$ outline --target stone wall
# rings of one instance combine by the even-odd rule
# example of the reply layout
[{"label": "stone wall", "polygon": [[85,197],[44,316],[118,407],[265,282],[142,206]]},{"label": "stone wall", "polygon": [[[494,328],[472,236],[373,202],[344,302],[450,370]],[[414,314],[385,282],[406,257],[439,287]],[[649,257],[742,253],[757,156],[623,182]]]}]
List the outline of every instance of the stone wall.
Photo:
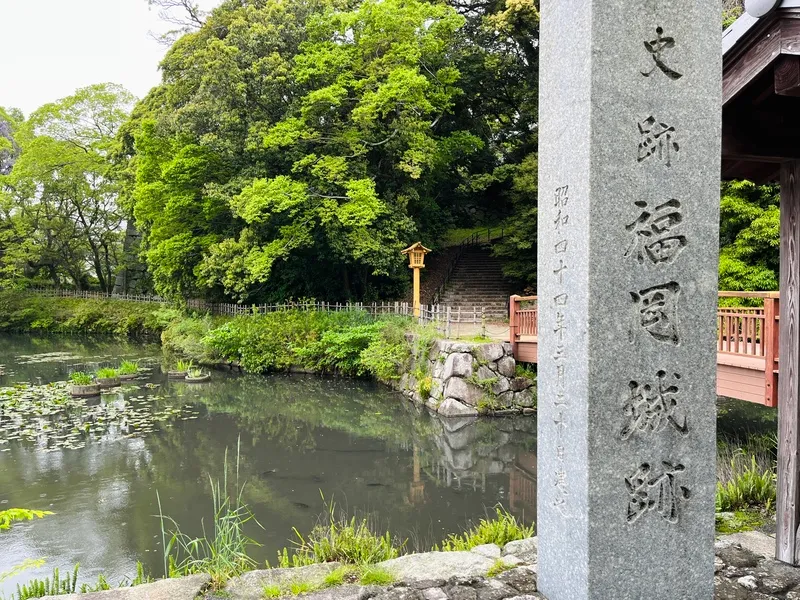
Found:
[{"label": "stone wall", "polygon": [[437,340],[422,363],[413,363],[407,374],[403,375],[398,384],[399,389],[416,403],[423,404],[443,416],[450,417],[474,416],[480,414],[505,414],[513,412],[533,412],[536,405],[536,390],[535,381],[515,376],[516,365],[510,343],[472,343],[444,340]]}]

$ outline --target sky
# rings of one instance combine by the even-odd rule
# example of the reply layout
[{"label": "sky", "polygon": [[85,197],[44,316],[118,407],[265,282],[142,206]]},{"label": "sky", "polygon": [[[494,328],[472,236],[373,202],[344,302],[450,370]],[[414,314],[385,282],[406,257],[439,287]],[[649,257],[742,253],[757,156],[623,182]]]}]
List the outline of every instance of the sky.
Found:
[{"label": "sky", "polygon": [[[162,33],[173,27],[159,20],[157,7],[150,8],[146,0],[0,0],[0,36],[3,48],[3,60],[0,69],[0,106],[19,108],[27,116],[38,107],[69,95],[79,88],[96,83],[109,82],[119,83],[141,99],[160,79],[158,65],[167,48],[150,37],[148,32]],[[202,8],[208,9],[218,4],[221,0],[198,0]]]}]

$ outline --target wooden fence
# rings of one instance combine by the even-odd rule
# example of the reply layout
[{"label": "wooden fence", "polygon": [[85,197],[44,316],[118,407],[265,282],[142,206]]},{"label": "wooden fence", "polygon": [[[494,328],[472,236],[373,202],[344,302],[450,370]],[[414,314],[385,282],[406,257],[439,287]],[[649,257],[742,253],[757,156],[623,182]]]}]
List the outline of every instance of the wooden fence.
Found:
[{"label": "wooden fence", "polygon": [[[270,304],[209,303],[200,299],[187,300],[187,309],[217,315],[231,316],[256,315],[293,310],[312,312],[363,312],[375,317],[390,315],[413,318],[413,306],[407,302],[375,302],[371,303],[353,302],[328,302],[311,300]],[[421,306],[418,322],[423,325],[432,324],[445,336],[476,335],[487,336],[485,309],[480,306],[453,308],[436,304]],[[153,295],[113,294],[109,293],[50,288],[28,288],[27,292],[46,297],[61,297],[105,300],[109,299],[124,301],[169,304],[169,300]]]}]

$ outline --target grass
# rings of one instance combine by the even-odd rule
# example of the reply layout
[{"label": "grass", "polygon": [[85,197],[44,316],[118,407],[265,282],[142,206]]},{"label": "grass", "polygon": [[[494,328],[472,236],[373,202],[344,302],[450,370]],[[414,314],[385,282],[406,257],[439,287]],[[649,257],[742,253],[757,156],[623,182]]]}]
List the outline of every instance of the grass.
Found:
[{"label": "grass", "polygon": [[70,374],[69,379],[72,384],[77,385],[88,385],[92,384],[93,380],[91,376],[84,372],[79,371],[75,371]]},{"label": "grass", "polygon": [[113,368],[105,367],[107,368],[101,368],[96,371],[96,377],[99,379],[107,379],[114,378],[118,376],[118,371]]},{"label": "grass", "polygon": [[485,544],[495,544],[502,547],[509,542],[532,537],[534,533],[534,525],[526,526],[518,521],[513,515],[498,505],[495,509],[495,518],[483,518],[475,525],[461,534],[452,534],[443,541],[441,547],[442,551],[460,551],[469,550],[477,546]]},{"label": "grass", "polygon": [[716,532],[720,534],[729,534],[757,529],[761,527],[765,524],[765,516],[763,511],[750,509],[752,510],[735,511],[732,516],[723,518],[719,513],[716,517]]},{"label": "grass", "polygon": [[742,440],[730,440],[724,439],[719,442],[717,452],[717,480],[716,503],[717,511],[737,511],[757,507],[769,512],[774,506],[776,495],[776,477],[775,472],[777,453],[777,441],[774,435],[764,436],[749,436]]},{"label": "grass", "polygon": [[17,585],[17,591],[15,600],[27,600],[31,598],[38,598],[44,596],[64,595],[74,593],[76,588],[79,565],[75,565],[72,576],[68,575],[62,579],[59,572],[58,568],[54,569],[52,578],[48,577],[43,580],[33,579],[22,585]]},{"label": "grass", "polygon": [[536,381],[537,377],[537,373],[534,367],[530,365],[517,362],[515,369],[515,377],[525,378],[531,380]]},{"label": "grass", "polygon": [[506,571],[513,569],[514,567],[501,559],[497,559],[487,573],[487,577],[494,577]]},{"label": "grass", "polygon": [[[222,482],[209,479],[212,491],[213,529],[207,532],[202,522],[203,537],[192,538],[181,531],[179,525],[172,519],[163,514],[160,499],[157,495],[161,523],[165,576],[171,577],[199,573],[208,573],[212,579],[212,586],[217,590],[229,579],[256,567],[256,562],[248,556],[248,548],[259,545],[243,533],[245,524],[252,521],[259,525],[249,508],[242,500],[245,485],[239,485],[240,439],[237,448],[234,494],[229,494],[227,449],[225,453],[223,477]],[[168,531],[167,522],[171,525]]]},{"label": "grass", "polygon": [[368,565],[395,558],[399,555],[406,542],[396,542],[388,532],[378,534],[366,518],[358,519],[354,517],[348,519],[345,515],[336,513],[335,503],[330,503],[323,519],[312,529],[311,533],[304,537],[295,529],[296,542],[292,553],[286,548],[278,554],[278,562],[280,567],[299,566],[318,563],[335,562],[353,565]]}]

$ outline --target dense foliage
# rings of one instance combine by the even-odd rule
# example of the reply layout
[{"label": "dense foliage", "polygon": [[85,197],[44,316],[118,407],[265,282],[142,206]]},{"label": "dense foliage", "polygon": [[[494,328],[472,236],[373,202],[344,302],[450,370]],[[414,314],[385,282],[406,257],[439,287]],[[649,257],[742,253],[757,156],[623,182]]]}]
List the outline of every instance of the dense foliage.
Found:
[{"label": "dense foliage", "polygon": [[723,290],[778,290],[779,262],[779,191],[777,186],[756,186],[751,181],[723,183],[721,196],[720,257],[720,275],[719,288]]},{"label": "dense foliage", "polygon": [[[434,249],[447,245],[456,231],[502,222],[506,236],[493,246],[507,276],[534,293],[536,288],[538,35],[539,15],[535,0],[226,0],[208,14],[188,0],[148,0],[174,28],[161,40],[171,45],[161,66],[163,81],[139,102],[117,84],[91,85],[25,116],[16,110],[0,108],[0,287],[24,287],[32,283],[111,290],[116,282],[181,300],[193,297],[256,302],[311,296],[333,301],[402,297],[409,277],[399,250],[417,240]],[[736,181],[722,186],[720,287],[724,289],[774,289],[777,285],[778,210],[775,189]],[[742,0],[724,0],[722,22],[727,27],[743,12]],[[368,329],[352,335],[370,337]]]},{"label": "dense foliage", "polygon": [[249,372],[262,373],[289,369],[295,367],[322,372],[333,372],[355,376],[371,375],[383,380],[399,378],[414,351],[414,345],[405,337],[410,325],[406,318],[382,318],[377,320],[365,312],[310,312],[299,310],[288,310],[261,315],[254,315],[225,319],[205,317],[186,318],[172,322],[161,335],[165,351],[201,362],[209,362],[221,360],[236,362]]},{"label": "dense foliage", "polygon": [[[0,285],[14,286],[30,282],[44,282],[57,286],[66,283],[78,289],[97,287],[105,291],[112,290],[121,251],[125,219],[117,204],[118,182],[109,159],[118,129],[126,119],[135,99],[119,85],[101,84],[77,90],[75,94],[42,107],[24,121],[21,115],[0,111],[0,127],[8,130],[8,137],[0,135]],[[10,170],[1,165],[13,156],[14,164]]]},{"label": "dense foliage", "polygon": [[0,331],[36,331],[44,333],[88,333],[142,336],[159,335],[166,325],[179,316],[179,311],[156,304],[139,303],[116,300],[99,300],[68,298],[46,297],[13,291],[0,291]]},{"label": "dense foliage", "polygon": [[223,2],[197,31],[180,37],[163,61],[164,82],[139,104],[122,136],[121,159],[129,160],[129,197],[144,238],[144,253],[158,293],[174,296],[199,295],[245,299],[283,299],[291,295],[314,295],[329,298],[396,296],[408,277],[399,250],[418,238],[434,247],[443,232],[466,214],[467,206],[502,207],[516,165],[534,145],[536,36],[538,15],[532,1],[449,4],[419,0],[305,0],[301,2]]}]

